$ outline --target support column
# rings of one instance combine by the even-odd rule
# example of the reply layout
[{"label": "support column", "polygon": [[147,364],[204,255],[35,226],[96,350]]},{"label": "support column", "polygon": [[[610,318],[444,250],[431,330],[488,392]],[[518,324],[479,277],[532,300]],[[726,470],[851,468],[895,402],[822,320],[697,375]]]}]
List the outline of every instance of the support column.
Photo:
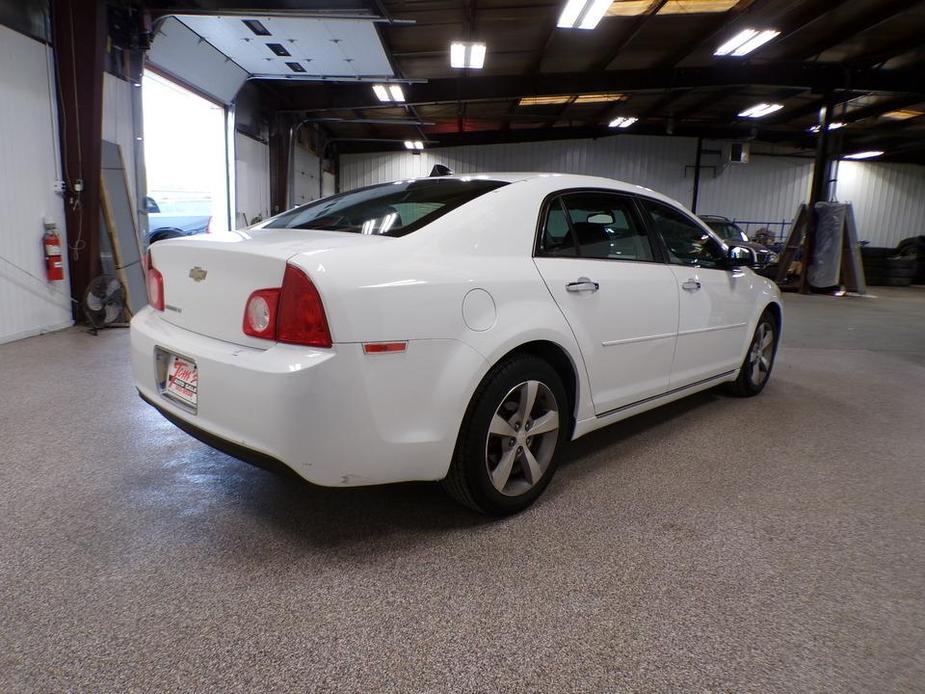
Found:
[{"label": "support column", "polygon": [[692,196],[691,211],[695,214],[697,213],[701,171],[701,167],[703,147],[703,138],[698,136],[697,143],[697,147],[695,161]]},{"label": "support column", "polygon": [[[104,63],[107,38],[106,8],[102,0],[52,0],[52,26],[54,55],[58,66],[59,122],[64,176],[69,185],[66,195],[65,215],[72,298],[80,302],[91,280],[101,273],[100,242],[100,186]],[[80,318],[75,304],[75,318]]]}]

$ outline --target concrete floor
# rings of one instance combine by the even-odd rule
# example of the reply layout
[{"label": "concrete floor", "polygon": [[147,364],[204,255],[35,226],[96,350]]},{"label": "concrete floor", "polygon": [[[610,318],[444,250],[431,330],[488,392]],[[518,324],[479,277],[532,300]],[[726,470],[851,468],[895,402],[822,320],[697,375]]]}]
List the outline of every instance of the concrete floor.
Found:
[{"label": "concrete floor", "polygon": [[787,296],[785,341],[772,382],[761,397],[744,401],[709,392],[596,433],[568,447],[565,463],[544,498],[521,516],[491,523],[453,504],[433,483],[350,490],[316,489],[248,466],[204,447],[171,426],[136,397],[130,381],[125,330],[93,337],[75,329],[0,347],[0,691],[285,690],[364,692],[868,691],[921,691],[925,684],[925,289],[880,290],[876,299]]}]

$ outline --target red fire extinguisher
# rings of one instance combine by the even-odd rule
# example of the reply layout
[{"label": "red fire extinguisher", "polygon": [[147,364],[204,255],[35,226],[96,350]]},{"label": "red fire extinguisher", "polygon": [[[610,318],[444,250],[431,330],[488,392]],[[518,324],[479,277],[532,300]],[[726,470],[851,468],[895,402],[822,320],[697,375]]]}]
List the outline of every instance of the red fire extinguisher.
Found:
[{"label": "red fire extinguisher", "polygon": [[64,272],[62,258],[60,239],[54,226],[47,229],[43,237],[43,242],[46,264],[47,277],[49,281],[56,281],[64,279]]}]

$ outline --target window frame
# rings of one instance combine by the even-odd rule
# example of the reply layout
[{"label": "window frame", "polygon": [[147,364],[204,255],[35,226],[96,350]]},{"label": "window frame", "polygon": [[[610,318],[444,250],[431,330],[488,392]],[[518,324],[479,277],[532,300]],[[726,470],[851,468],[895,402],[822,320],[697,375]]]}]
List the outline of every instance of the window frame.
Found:
[{"label": "window frame", "polygon": [[[636,195],[638,211],[645,221],[649,235],[658,239],[658,243],[665,259],[664,263],[672,266],[696,268],[700,270],[713,270],[726,271],[730,269],[724,261],[729,252],[729,245],[703,221],[687,212],[682,208],[650,196],[642,195]],[[644,201],[658,204],[667,207],[680,214],[697,227],[703,230],[717,243],[723,254],[723,258],[719,258],[717,267],[707,267],[699,264],[691,265],[680,262],[672,262],[668,246],[651,215],[644,205]]]},{"label": "window frame", "polygon": [[[655,234],[646,214],[633,193],[606,188],[592,187],[579,187],[558,190],[547,195],[542,201],[536,226],[533,253],[533,258],[579,259],[587,261],[655,263],[669,264],[669,258],[664,242],[659,235]],[[568,209],[563,200],[564,196],[584,193],[613,195],[627,203],[627,211],[632,221],[648,241],[653,255],[653,259],[631,258],[601,258],[582,255],[581,250]],[[547,253],[543,247],[543,242],[548,215],[554,204],[558,204],[562,210],[569,228],[569,235],[576,251],[576,255],[558,255]]]}]

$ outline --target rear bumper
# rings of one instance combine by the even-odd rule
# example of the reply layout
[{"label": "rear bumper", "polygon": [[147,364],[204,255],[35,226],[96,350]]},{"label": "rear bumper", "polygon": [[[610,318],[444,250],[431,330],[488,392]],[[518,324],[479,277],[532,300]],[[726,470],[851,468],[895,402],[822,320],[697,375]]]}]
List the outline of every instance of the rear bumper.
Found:
[{"label": "rear bumper", "polygon": [[[181,428],[215,448],[263,467],[287,467],[312,483],[327,486],[352,486],[414,480],[433,480],[445,477],[465,408],[487,365],[475,350],[456,340],[413,340],[404,354],[365,355],[359,343],[339,343],[329,350],[276,343],[264,351],[199,335],[161,320],[158,313],[146,307],[131,320],[131,350],[135,382],[141,397]],[[199,374],[199,399],[195,414],[163,396],[156,379],[155,347],[195,360]]]}]

